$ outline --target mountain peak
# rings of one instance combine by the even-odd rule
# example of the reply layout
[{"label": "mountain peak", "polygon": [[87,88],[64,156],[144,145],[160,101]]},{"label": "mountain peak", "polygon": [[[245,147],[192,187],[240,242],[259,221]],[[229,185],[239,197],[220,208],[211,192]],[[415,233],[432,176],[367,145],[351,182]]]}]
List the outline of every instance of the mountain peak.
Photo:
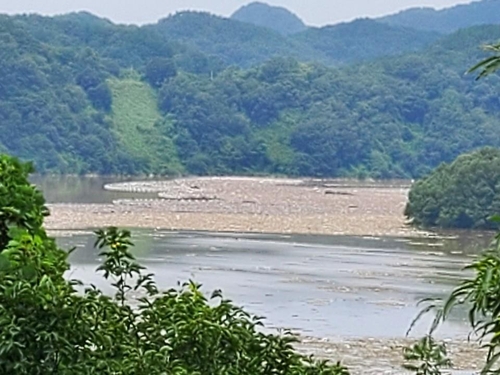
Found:
[{"label": "mountain peak", "polygon": [[243,22],[250,23],[255,25],[272,29],[284,35],[294,34],[305,30],[307,27],[304,23],[298,16],[287,9],[282,7],[272,6],[268,4],[260,2],[253,2],[238,9],[231,17],[232,19]]}]

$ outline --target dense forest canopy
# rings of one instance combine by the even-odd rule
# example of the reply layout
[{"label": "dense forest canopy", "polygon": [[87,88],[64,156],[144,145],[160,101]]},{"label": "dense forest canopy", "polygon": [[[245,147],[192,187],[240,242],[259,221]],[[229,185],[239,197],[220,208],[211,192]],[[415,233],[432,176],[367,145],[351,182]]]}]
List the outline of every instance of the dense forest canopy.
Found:
[{"label": "dense forest canopy", "polygon": [[273,30],[248,23],[200,12],[186,12],[178,13],[161,20],[157,24],[146,27],[158,31],[167,38],[165,39],[179,41],[208,55],[217,57],[227,65],[235,65],[243,67],[249,67],[277,56],[289,56],[310,61],[317,60],[326,61],[326,56],[320,51],[314,49],[304,43],[300,43]]},{"label": "dense forest canopy", "polygon": [[453,7],[437,10],[430,8],[412,8],[395,14],[380,18],[379,20],[388,24],[408,27],[420,30],[435,31],[443,33],[451,33],[460,29],[479,25],[492,24],[500,24],[500,3],[496,0],[488,0],[476,1],[478,0],[465,4],[457,5]]},{"label": "dense forest canopy", "polygon": [[231,18],[235,20],[245,22],[275,30],[280,33],[286,35],[297,33],[305,30],[307,27],[304,23],[298,16],[287,9],[282,7],[272,6],[265,3],[257,2],[253,2],[242,7],[232,14]]},{"label": "dense forest canopy", "polygon": [[[500,99],[500,80],[497,75],[475,84],[473,75],[464,76],[464,71],[484,55],[478,46],[500,40],[500,26],[479,26],[462,30],[434,41],[438,34],[388,26],[369,20],[361,20],[333,28],[313,29],[288,37],[262,27],[200,13],[186,12],[145,27],[117,25],[87,13],[81,13],[55,17],[27,16],[0,16],[0,150],[34,161],[40,172],[85,173],[109,173],[278,174],[329,177],[348,176],[385,178],[422,176],[443,162],[450,162],[461,153],[485,146],[500,147]],[[331,67],[320,62],[347,62],[350,58],[360,63]],[[376,49],[375,44],[400,55],[391,57]],[[314,34],[323,32],[334,35],[329,39]],[[280,44],[282,49],[275,51],[273,42]],[[219,44],[209,44],[218,37]],[[247,44],[241,41],[252,35]]]},{"label": "dense forest canopy", "polygon": [[435,32],[423,31],[395,25],[389,25],[369,19],[359,19],[352,22],[318,28],[310,28],[303,32],[293,35],[293,39],[311,47],[318,51],[322,51],[326,56],[325,62],[334,65],[371,60],[375,58],[394,55],[400,55],[407,52],[420,50],[438,40],[441,34]]},{"label": "dense forest canopy", "polygon": [[450,164],[443,164],[429,175],[416,183],[411,189],[405,213],[415,224],[427,227],[437,226],[447,228],[497,229],[499,224],[490,218],[500,213],[500,150],[488,148],[469,154],[462,155]]},{"label": "dense forest canopy", "polygon": [[183,42],[211,56],[215,56],[229,65],[236,65],[242,67],[250,67],[276,57],[292,57],[303,62],[320,62],[330,66],[369,60],[382,56],[397,55],[426,47],[439,38],[440,33],[405,28],[397,25],[393,26],[373,20],[358,20],[354,22],[318,28],[309,28],[301,32],[290,35],[283,35],[271,28],[262,27],[248,23],[200,12],[181,12],[164,19],[149,27],[162,33],[169,39]]}]

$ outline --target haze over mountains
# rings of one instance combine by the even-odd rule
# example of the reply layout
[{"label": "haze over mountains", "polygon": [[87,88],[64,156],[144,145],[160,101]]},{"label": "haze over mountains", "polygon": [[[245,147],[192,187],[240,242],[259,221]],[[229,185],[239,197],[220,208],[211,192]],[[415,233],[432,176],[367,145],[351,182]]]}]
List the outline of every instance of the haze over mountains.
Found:
[{"label": "haze over mountains", "polygon": [[306,26],[299,17],[284,8],[272,6],[259,2],[250,3],[234,13],[230,19],[199,12],[182,12],[159,21],[159,26],[167,36],[193,46],[205,53],[216,56],[226,63],[247,66],[262,62],[274,56],[289,56],[304,61],[316,61],[331,65],[356,62],[418,50],[429,45],[441,36],[459,29],[482,24],[500,24],[500,0],[484,0],[437,11],[430,8],[409,10],[379,19],[361,19],[351,22],[317,28]]},{"label": "haze over mountains", "polygon": [[392,25],[396,25],[414,28],[420,30],[435,31],[443,33],[450,33],[460,29],[478,25],[491,24],[500,24],[500,1],[496,0],[482,0],[463,5],[458,5],[454,7],[438,10],[430,8],[415,8],[404,11],[397,14],[384,17],[378,20]]},{"label": "haze over mountains", "polygon": [[[500,0],[482,0],[439,10],[432,8],[411,8],[395,14],[375,19],[379,22],[421,30],[445,33],[451,33],[459,29],[479,25],[500,23]],[[276,7],[260,2],[253,2],[241,8],[231,16],[232,19],[253,24],[259,26],[263,26],[277,31],[285,35],[295,34],[304,31],[307,27],[301,19],[295,14],[282,7]],[[336,27],[332,25],[324,28]]]},{"label": "haze over mountains", "polygon": [[[265,21],[280,26],[280,30],[197,12],[183,12],[144,27],[117,25],[84,12],[55,17],[0,15],[0,150],[34,161],[41,171],[72,173],[172,173],[217,174],[274,173],[291,175],[330,176],[416,177],[464,152],[486,145],[500,147],[500,80],[496,75],[478,83],[462,73],[484,55],[479,45],[500,40],[500,25],[478,25],[447,34],[392,24],[387,20],[363,20],[291,33],[298,20],[281,9],[267,8],[261,4],[253,9],[288,18],[286,22]],[[476,23],[481,12],[491,12],[498,2],[487,0],[459,8],[464,17],[450,17],[449,30],[460,29],[465,22]],[[245,19],[248,8],[237,17]]]}]

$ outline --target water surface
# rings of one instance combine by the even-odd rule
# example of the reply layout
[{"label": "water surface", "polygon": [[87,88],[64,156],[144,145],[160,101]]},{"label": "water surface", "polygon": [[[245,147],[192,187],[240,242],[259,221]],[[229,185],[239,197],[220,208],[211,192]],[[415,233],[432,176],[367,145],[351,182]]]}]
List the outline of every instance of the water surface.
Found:
[{"label": "water surface", "polygon": [[[189,280],[201,283],[208,295],[213,289],[222,289],[225,295],[255,314],[267,317],[271,327],[290,328],[303,334],[320,337],[400,337],[404,335],[411,321],[418,312],[417,301],[427,297],[444,297],[464,274],[462,268],[478,250],[473,248],[461,253],[461,240],[430,241],[415,243],[405,239],[314,236],[287,236],[155,231],[137,229],[133,231],[136,245],[134,252],[140,262],[153,272],[160,287],[166,289]],[[97,251],[92,248],[94,237],[89,234],[59,239],[60,244],[66,247],[77,246],[78,250],[71,256],[72,276],[106,288],[106,284],[95,271],[99,261]],[[466,334],[466,314],[457,313],[441,332],[442,336],[450,337]],[[427,328],[427,324],[420,324],[414,334],[421,335]]]},{"label": "water surface", "polygon": [[[290,328],[307,335],[322,337],[402,337],[418,311],[417,302],[425,297],[444,297],[465,275],[462,269],[489,241],[491,235],[474,232],[445,233],[454,237],[447,239],[424,239],[372,238],[298,235],[292,236],[245,234],[175,232],[135,229],[133,233],[136,245],[134,252],[140,261],[155,273],[159,286],[166,289],[191,279],[204,285],[207,295],[214,289],[223,289],[224,295],[255,314],[266,316],[269,326]],[[103,186],[108,183],[126,181],[124,178],[83,177],[38,177],[32,179],[43,191],[49,203],[111,203],[116,199],[144,198],[145,194],[104,191]],[[95,271],[100,261],[93,245],[95,238],[90,232],[57,239],[62,246],[79,248],[71,257],[72,269],[70,276],[99,285],[109,291],[109,286]],[[457,312],[440,332],[442,336],[464,336],[467,331],[465,312]],[[414,334],[419,335],[425,332],[427,324],[420,324]]]},{"label": "water surface", "polygon": [[108,184],[132,181],[134,179],[130,177],[83,176],[51,175],[35,175],[30,177],[31,182],[43,191],[47,203],[100,203],[107,204],[119,199],[148,198],[156,198],[157,194],[143,194],[104,190],[104,186]]}]

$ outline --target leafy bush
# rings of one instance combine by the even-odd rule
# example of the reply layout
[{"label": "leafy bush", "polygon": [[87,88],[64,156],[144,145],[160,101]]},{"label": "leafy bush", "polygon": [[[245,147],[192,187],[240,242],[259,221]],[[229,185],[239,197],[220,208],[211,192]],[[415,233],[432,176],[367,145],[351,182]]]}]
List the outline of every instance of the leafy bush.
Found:
[{"label": "leafy bush", "polygon": [[[435,342],[432,337],[437,328],[448,319],[452,310],[456,308],[464,308],[468,310],[469,323],[473,334],[469,335],[469,339],[474,336],[487,353],[481,374],[500,374],[500,232],[495,238],[490,247],[485,251],[471,264],[464,269],[473,275],[464,280],[452,291],[447,299],[443,301],[432,299],[425,300],[430,303],[420,313],[412,324],[410,330],[422,316],[431,311],[435,311],[435,317],[429,333],[426,339],[429,345],[420,345],[419,350],[406,349],[404,354],[420,354],[420,359],[425,358],[430,359],[436,363],[441,363],[448,365],[445,348]],[[434,367],[435,374],[440,374],[438,367]],[[499,221],[500,217],[494,220]]]},{"label": "leafy bush", "polygon": [[445,344],[437,343],[432,336],[426,336],[411,347],[404,348],[404,358],[406,362],[403,366],[404,368],[413,372],[417,375],[440,375],[441,373],[440,369],[443,367],[451,367],[451,362],[447,357],[447,352]]},{"label": "leafy bush", "polygon": [[[135,260],[130,251],[130,233],[113,228],[98,231],[96,244],[101,250],[100,256],[105,260],[98,269],[116,290],[112,298],[93,286],[85,288],[81,282],[64,278],[65,272],[69,270],[68,253],[58,247],[43,229],[43,217],[46,211],[41,194],[26,181],[30,167],[4,156],[0,160],[0,217],[8,242],[0,251],[0,374],[36,375],[53,373],[62,374],[146,374],[150,375],[171,374],[228,374],[347,375],[347,370],[339,364],[333,365],[300,355],[292,348],[297,339],[290,334],[276,335],[264,333],[262,319],[251,315],[224,298],[220,292],[215,292],[209,302],[195,283],[184,284],[179,290],[173,289],[161,294],[150,275]],[[135,292],[142,296],[133,307],[129,292]]]},{"label": "leafy bush", "polygon": [[490,148],[486,148],[479,151],[458,157],[452,164],[443,164],[427,177],[415,183],[410,192],[409,199],[405,212],[406,216],[412,219],[415,224],[428,227],[435,226],[450,228],[471,228],[492,229],[497,228],[498,224],[488,219],[492,216],[500,212],[500,150]]}]

